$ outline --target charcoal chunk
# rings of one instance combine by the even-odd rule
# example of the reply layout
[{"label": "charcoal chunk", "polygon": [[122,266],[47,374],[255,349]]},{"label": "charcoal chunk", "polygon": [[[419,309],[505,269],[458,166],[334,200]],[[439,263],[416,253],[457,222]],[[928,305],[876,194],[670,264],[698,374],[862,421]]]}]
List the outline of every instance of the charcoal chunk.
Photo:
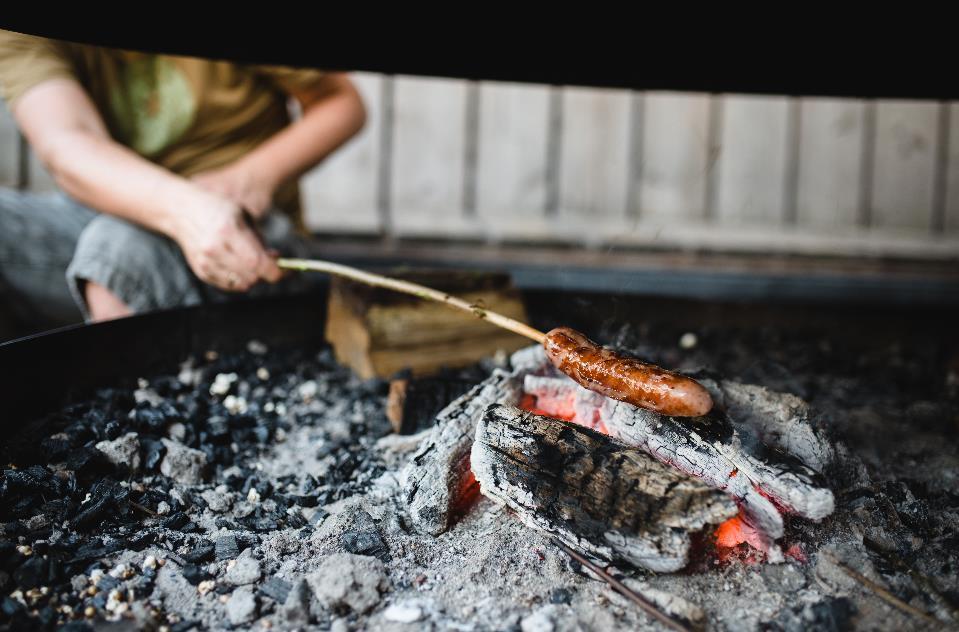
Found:
[{"label": "charcoal chunk", "polygon": [[549,597],[549,602],[553,604],[571,604],[572,592],[566,588],[557,588],[552,590]]},{"label": "charcoal chunk", "polygon": [[279,604],[284,604],[286,601],[292,588],[292,584],[276,576],[268,578],[260,587],[259,590],[261,594],[271,599]]},{"label": "charcoal chunk", "polygon": [[183,558],[188,562],[195,564],[212,560],[214,556],[214,544],[204,543],[188,553],[183,555]]},{"label": "charcoal chunk", "polygon": [[347,532],[342,535],[341,541],[344,549],[350,553],[375,557],[387,563],[390,559],[389,551],[385,543],[378,533],[374,532]]},{"label": "charcoal chunk", "polygon": [[166,448],[161,441],[147,438],[141,438],[141,444],[143,452],[143,467],[149,471],[157,471],[162,460],[166,453]]},{"label": "charcoal chunk", "polygon": [[162,527],[173,530],[178,530],[185,526],[189,521],[187,514],[183,512],[176,512],[160,522]]},{"label": "charcoal chunk", "polygon": [[202,581],[209,578],[209,573],[200,566],[195,564],[188,564],[183,566],[181,571],[184,578],[193,585],[197,585]]},{"label": "charcoal chunk", "polygon": [[232,534],[228,534],[217,537],[215,541],[215,557],[217,561],[227,560],[236,558],[239,553],[239,548],[236,537]]},{"label": "charcoal chunk", "polygon": [[38,555],[34,555],[22,564],[13,572],[12,576],[17,585],[25,589],[36,588],[44,585],[48,577],[48,561]]}]

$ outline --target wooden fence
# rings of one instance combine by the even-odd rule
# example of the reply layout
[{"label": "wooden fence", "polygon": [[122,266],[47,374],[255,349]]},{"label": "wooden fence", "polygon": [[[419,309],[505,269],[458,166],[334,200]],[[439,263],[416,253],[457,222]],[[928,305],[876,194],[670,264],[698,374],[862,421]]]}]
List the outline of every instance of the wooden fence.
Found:
[{"label": "wooden fence", "polygon": [[[368,125],[358,137],[303,179],[308,224],[317,232],[402,238],[459,239],[489,243],[558,243],[586,249],[609,248],[781,253],[941,260],[959,258],[959,103],[664,93],[361,74],[354,75],[370,113]],[[23,185],[38,191],[54,185],[20,141],[7,113],[0,116],[0,185]]]}]

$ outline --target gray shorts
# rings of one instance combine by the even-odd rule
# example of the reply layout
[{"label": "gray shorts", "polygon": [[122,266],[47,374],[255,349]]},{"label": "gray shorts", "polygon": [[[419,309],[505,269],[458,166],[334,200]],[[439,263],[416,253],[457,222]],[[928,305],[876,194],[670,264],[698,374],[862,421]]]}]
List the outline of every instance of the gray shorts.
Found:
[{"label": "gray shorts", "polygon": [[[107,288],[135,312],[230,300],[241,295],[223,292],[202,282],[193,274],[177,244],[163,236],[115,217],[98,213],[76,202],[62,193],[33,193],[0,188],[0,300],[22,320],[42,327],[90,319],[81,288],[86,281],[92,281]],[[265,243],[287,256],[308,256],[313,249],[308,240],[297,233],[286,216],[276,212],[268,215],[260,227]],[[259,284],[247,294],[257,296],[308,289],[316,280],[303,275],[292,275],[277,285]]]}]

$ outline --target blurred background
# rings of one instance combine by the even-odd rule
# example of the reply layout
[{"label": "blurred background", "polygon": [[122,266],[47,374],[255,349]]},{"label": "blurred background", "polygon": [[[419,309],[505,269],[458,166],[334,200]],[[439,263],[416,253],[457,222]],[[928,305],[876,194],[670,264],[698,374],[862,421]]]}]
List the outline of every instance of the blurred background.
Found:
[{"label": "blurred background", "polygon": [[[511,271],[518,286],[675,295],[698,298],[818,299],[959,304],[959,104],[929,101],[875,100],[628,91],[356,73],[354,77],[370,114],[362,134],[304,178],[302,189],[308,225],[321,238],[319,254],[355,263],[401,263],[499,268]],[[0,185],[43,191],[55,186],[3,110],[0,114]]]}]

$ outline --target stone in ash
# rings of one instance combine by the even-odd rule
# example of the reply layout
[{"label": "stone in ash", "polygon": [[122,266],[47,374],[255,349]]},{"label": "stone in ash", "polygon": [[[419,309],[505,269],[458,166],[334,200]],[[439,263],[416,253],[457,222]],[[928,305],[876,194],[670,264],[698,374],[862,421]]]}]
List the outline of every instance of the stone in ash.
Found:
[{"label": "stone in ash", "polygon": [[261,575],[261,567],[259,562],[253,558],[249,550],[237,559],[235,564],[229,568],[226,574],[226,581],[232,585],[239,586],[253,583],[259,579]]},{"label": "stone in ash", "polygon": [[227,616],[231,624],[235,626],[250,622],[255,617],[257,609],[257,600],[252,588],[247,586],[236,588],[230,597],[226,605]]},{"label": "stone in ash", "polygon": [[204,452],[190,448],[181,443],[162,438],[163,444],[166,448],[166,455],[160,465],[160,470],[162,474],[184,484],[197,484],[203,481],[203,473],[206,463],[206,456]]},{"label": "stone in ash", "polygon": [[374,557],[356,555],[348,553],[338,553],[327,557],[321,564],[318,569],[306,578],[319,602],[334,612],[344,612],[351,611],[362,614],[370,611],[380,602],[381,594],[389,590],[389,582],[382,562]]},{"label": "stone in ash", "polygon": [[137,471],[140,467],[141,461],[139,453],[140,446],[138,434],[134,432],[130,432],[116,439],[108,441],[102,441],[96,444],[96,449],[103,453],[106,459],[115,466],[121,467],[125,467],[132,471]]}]

